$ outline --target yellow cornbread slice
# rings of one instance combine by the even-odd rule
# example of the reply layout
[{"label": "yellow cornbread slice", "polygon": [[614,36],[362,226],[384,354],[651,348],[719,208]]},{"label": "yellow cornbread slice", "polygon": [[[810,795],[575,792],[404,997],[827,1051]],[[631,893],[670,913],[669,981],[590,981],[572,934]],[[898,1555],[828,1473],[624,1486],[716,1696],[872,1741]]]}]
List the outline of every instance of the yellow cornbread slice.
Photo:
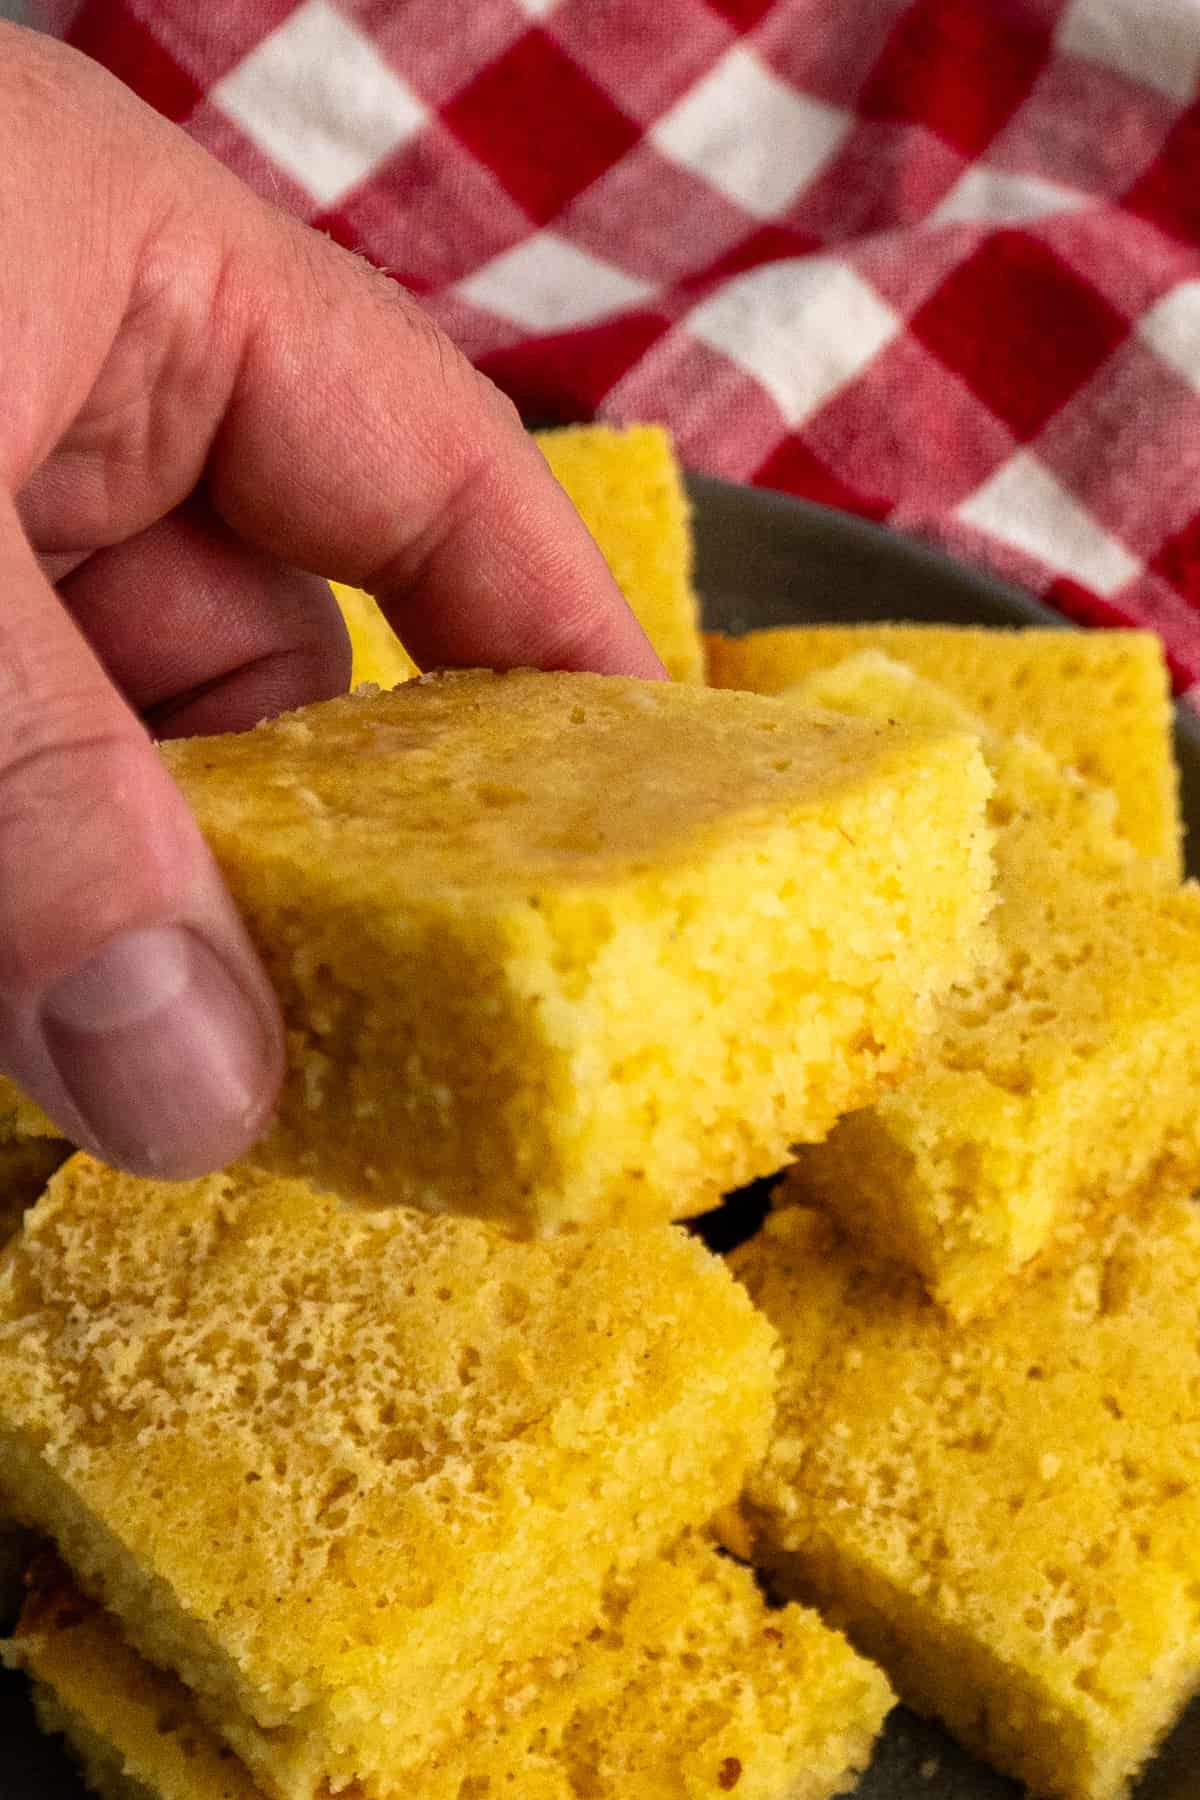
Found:
[{"label": "yellow cornbread slice", "polygon": [[78,1155],[57,1175],[0,1263],[0,1502],[55,1541],[80,1583],[116,1614],[131,1641],[154,1662],[177,1671],[258,1778],[288,1797],[358,1779],[372,1796],[457,1730],[505,1665],[571,1643],[591,1617],[606,1580],[735,1498],[746,1466],[763,1452],[772,1403],[774,1335],[715,1257],[676,1229],[565,1234],[548,1243],[515,1243],[470,1220],[436,1219],[404,1209],[347,1212],[303,1186],[236,1171],[185,1185],[138,1182]]},{"label": "yellow cornbread slice", "polygon": [[902,1271],[866,1272],[829,1220],[802,1207],[772,1215],[760,1236],[734,1254],[735,1268],[784,1339],[785,1359],[773,1445],[747,1489],[755,1553],[788,1593],[818,1604],[888,1671],[902,1697],[922,1713],[940,1716],[964,1743],[1038,1794],[1062,1800],[1116,1800],[1200,1682],[1200,1221],[1192,1201],[1163,1200],[1079,1243],[1065,1261],[1028,1280],[1002,1312],[964,1327],[953,1324]]},{"label": "yellow cornbread slice", "polygon": [[[690,1540],[666,1557],[610,1582],[587,1638],[555,1657],[516,1666],[472,1718],[463,1736],[389,1792],[434,1800],[507,1792],[528,1800],[703,1800],[735,1791],[744,1800],[830,1800],[865,1763],[892,1698],[884,1676],[804,1608],[767,1611],[749,1573],[701,1542]],[[29,1600],[5,1659],[33,1677],[37,1710],[46,1730],[64,1733],[97,1793],[124,1800],[131,1781],[155,1800],[253,1800],[260,1791],[202,1720],[188,1691],[130,1651],[110,1617],[79,1595],[61,1570],[49,1567]]]},{"label": "yellow cornbread slice", "polygon": [[692,586],[690,507],[668,433],[657,425],[614,426],[591,424],[538,433],[537,442],[555,477],[566,491],[603,554],[617,583],[673,680],[700,683],[704,678],[704,649],[699,627],[699,605]]},{"label": "yellow cornbread slice", "polygon": [[526,672],[425,677],[382,695],[332,701],[234,736],[166,744],[163,754],[197,813],[281,996],[290,1033],[290,1064],[277,1129],[254,1154],[265,1165],[351,1193],[476,1214],[526,1233],[587,1221],[653,1222],[706,1210],[726,1189],[780,1167],[791,1143],[813,1139],[901,1070],[935,995],[972,965],[991,867],[982,819],[988,775],[970,739],[802,715],[786,702],[667,683]]},{"label": "yellow cornbread slice", "polygon": [[[1153,1177],[1186,1191],[1200,1181],[1200,892],[1164,888],[1162,864],[1143,860],[1114,829],[1111,796],[1061,767],[1029,740],[999,738],[975,721],[995,782],[989,813],[996,832],[996,957],[945,998],[914,1074],[872,1107],[841,1120],[825,1143],[804,1148],[777,1200],[816,1200],[877,1253],[915,1266],[939,1301],[962,1319],[994,1301],[1015,1272],[1100,1205],[1113,1209]],[[972,723],[952,696],[868,651],[792,689],[798,703],[910,721]]]},{"label": "yellow cornbread slice", "polygon": [[[809,677],[783,692],[802,708],[832,711],[847,716],[972,734],[979,739],[995,783],[989,802],[989,817],[997,836],[998,876],[1027,884],[1042,867],[1054,860],[1081,877],[1149,888],[1177,885],[1162,859],[1143,857],[1119,829],[1116,797],[1111,790],[1079,775],[1023,733],[1000,734],[947,689],[879,651],[866,650]],[[999,842],[1003,842],[1003,872],[1000,867]]]},{"label": "yellow cornbread slice", "polygon": [[[668,433],[658,426],[583,425],[534,434],[544,457],[598,545],[626,599],[673,679],[700,683],[704,678],[704,652],[699,626],[699,607],[691,582],[692,556],[689,504]],[[353,647],[352,683],[370,682],[390,688],[418,671],[373,598],[361,590],[332,583]]]},{"label": "yellow cornbread slice", "polygon": [[418,670],[389,624],[374,598],[361,590],[334,582],[330,584],[350,636],[352,651],[351,684],[372,683],[384,688],[390,688],[415,676]]},{"label": "yellow cornbread slice", "polygon": [[1121,830],[1144,855],[1163,859],[1176,878],[1182,873],[1182,832],[1177,771],[1173,757],[1170,687],[1160,642],[1154,634],[1129,631],[982,628],[882,625],[777,628],[731,639],[713,635],[706,639],[709,679],[715,686],[775,694],[861,650],[875,649],[902,661],[917,673],[943,685],[1001,735],[1028,733],[1064,763],[1117,794]]}]

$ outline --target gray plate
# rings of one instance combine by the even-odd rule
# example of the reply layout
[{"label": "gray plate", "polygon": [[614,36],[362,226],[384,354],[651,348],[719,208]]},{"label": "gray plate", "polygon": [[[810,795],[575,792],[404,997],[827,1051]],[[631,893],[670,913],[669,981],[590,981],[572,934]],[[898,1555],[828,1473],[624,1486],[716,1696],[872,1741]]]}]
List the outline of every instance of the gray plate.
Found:
[{"label": "gray plate", "polygon": [[[1063,623],[1025,594],[869,524],[778,495],[699,478],[691,484],[696,506],[698,581],[709,628],[737,631],[771,625],[906,619],[933,623],[1007,625]],[[1022,1790],[992,1774],[958,1749],[937,1729],[901,1712],[894,1716],[857,1800],[1015,1800]],[[20,1681],[0,1677],[0,1800],[83,1800],[84,1791],[57,1747],[36,1734]],[[1200,1793],[1200,1702],[1138,1787],[1137,1800],[1196,1800]],[[1200,857],[1200,721],[1187,717],[1179,721],[1177,740],[1193,866]]]}]

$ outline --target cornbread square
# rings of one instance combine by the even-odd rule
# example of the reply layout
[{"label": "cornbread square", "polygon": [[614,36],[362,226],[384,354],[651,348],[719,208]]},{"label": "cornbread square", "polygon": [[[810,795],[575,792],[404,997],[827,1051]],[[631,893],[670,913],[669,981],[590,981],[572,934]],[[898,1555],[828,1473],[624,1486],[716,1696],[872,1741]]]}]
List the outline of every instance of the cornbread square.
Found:
[{"label": "cornbread square", "polygon": [[373,597],[361,590],[338,583],[330,583],[350,636],[352,652],[351,686],[367,683],[390,688],[415,676],[418,670]]},{"label": "cornbread square", "polygon": [[[946,997],[918,1068],[897,1089],[837,1125],[826,1143],[804,1148],[776,1199],[820,1202],[866,1247],[916,1268],[936,1298],[961,1320],[996,1302],[1018,1270],[1101,1208],[1116,1209],[1151,1179],[1189,1191],[1200,1177],[1200,893],[1165,887],[1162,864],[1143,860],[1115,830],[1111,796],[1058,765],[1028,739],[1002,739],[975,720],[995,782],[989,814],[996,833],[997,956]],[[951,696],[872,651],[798,684],[796,702],[887,719],[972,722]]]},{"label": "cornbread square", "polygon": [[[528,1800],[630,1800],[699,1800],[734,1791],[748,1800],[830,1800],[864,1765],[892,1698],[885,1677],[804,1608],[767,1611],[750,1574],[693,1539],[671,1554],[609,1584],[587,1637],[556,1657],[517,1666],[470,1722],[469,1731],[395,1789],[429,1800],[459,1800],[462,1795],[513,1792]],[[99,1794],[124,1800],[131,1780],[156,1800],[252,1800],[258,1790],[203,1722],[186,1690],[131,1652],[108,1616],[77,1594],[61,1569],[45,1568],[5,1657],[34,1677],[36,1707],[47,1730],[63,1732]]]},{"label": "cornbread square", "polygon": [[[694,682],[704,681],[704,648],[699,626],[699,604],[692,585],[690,506],[668,434],[658,426],[583,425],[534,434],[555,478],[566,491],[605,558],[628,603],[673,679]],[[389,688],[419,672],[373,598],[360,590],[332,583],[353,644],[352,683],[370,682]]]},{"label": "cornbread square", "polygon": [[818,1137],[902,1069],[935,995],[971,966],[989,897],[990,855],[982,820],[989,777],[972,740],[827,717],[809,720],[785,702],[659,682],[526,672],[424,677],[385,694],[329,701],[239,735],[166,744],[163,754],[195,809],[282,997],[291,1056],[278,1124],[255,1159],[347,1194],[475,1214],[527,1234],[575,1222],[654,1222],[707,1210],[727,1188],[780,1168],[792,1143]]},{"label": "cornbread square", "polygon": [[1117,794],[1120,829],[1145,856],[1162,859],[1176,880],[1182,875],[1182,835],[1178,775],[1173,755],[1170,684],[1158,636],[1134,631],[978,628],[894,624],[787,628],[755,632],[738,639],[707,637],[708,679],[715,685],[775,694],[861,650],[878,650],[905,663],[916,673],[944,685],[1000,735],[1030,734],[1062,762]]},{"label": "cornbread square", "polygon": [[153,1662],[177,1672],[257,1778],[287,1800],[360,1780],[362,1796],[377,1795],[457,1730],[507,1664],[569,1645],[586,1626],[610,1573],[635,1564],[736,1497],[746,1467],[763,1452],[772,1404],[775,1337],[718,1260],[678,1230],[572,1232],[547,1243],[516,1243],[471,1220],[435,1219],[403,1209],[349,1212],[304,1186],[237,1171],[186,1184],[140,1182],[77,1155],[57,1175],[0,1263],[0,1502],[55,1541],[81,1585],[116,1614],[130,1640]]},{"label": "cornbread square", "polygon": [[1200,1317],[1200,1216],[1191,1200],[1148,1202],[1025,1283],[1004,1311],[964,1327],[953,1324],[904,1272],[864,1270],[853,1248],[820,1213],[796,1207],[771,1216],[760,1236],[734,1254],[735,1269],[784,1338],[785,1358],[773,1444],[746,1492],[757,1557],[787,1593],[821,1604],[865,1653],[879,1659],[907,1703],[942,1720],[969,1747],[1040,1794],[1064,1800],[1117,1800],[1200,1682]]},{"label": "cornbread square", "polygon": [[556,479],[566,491],[603,554],[617,583],[673,680],[693,682],[704,681],[704,652],[699,623],[699,605],[693,587],[690,506],[668,432],[655,425],[612,426],[592,424],[539,433],[536,440]]}]

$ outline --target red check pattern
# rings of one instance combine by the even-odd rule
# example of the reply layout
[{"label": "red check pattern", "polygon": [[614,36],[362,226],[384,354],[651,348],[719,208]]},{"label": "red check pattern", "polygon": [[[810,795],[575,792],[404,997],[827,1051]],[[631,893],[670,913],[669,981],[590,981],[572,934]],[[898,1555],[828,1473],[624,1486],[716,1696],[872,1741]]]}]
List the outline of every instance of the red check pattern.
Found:
[{"label": "red check pattern", "polygon": [[264,191],[409,283],[463,348],[532,414],[665,421],[692,467],[797,493],[916,533],[1025,585],[1081,623],[1151,626],[1162,634],[1179,688],[1200,697],[1200,8],[1182,0],[816,0],[335,0],[47,0],[47,20]]}]

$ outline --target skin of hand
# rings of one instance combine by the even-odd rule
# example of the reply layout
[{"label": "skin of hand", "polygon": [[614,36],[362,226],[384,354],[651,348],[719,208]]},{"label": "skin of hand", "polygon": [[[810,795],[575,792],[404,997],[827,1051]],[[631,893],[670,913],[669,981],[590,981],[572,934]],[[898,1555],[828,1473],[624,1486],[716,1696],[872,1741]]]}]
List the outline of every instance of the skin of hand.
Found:
[{"label": "skin of hand", "polygon": [[507,402],[471,368],[407,294],[368,264],[267,204],[87,58],[18,27],[0,24],[0,158],[4,189],[0,314],[0,1063],[76,1143],[136,1173],[181,1179],[224,1165],[244,1152],[268,1125],[282,1075],[283,1041],[277,1003],[204,841],[154,749],[153,737],[245,728],[268,714],[346,689],[350,650],[324,576],[370,589],[422,665],[534,665],[660,677],[662,670],[591,541]]}]

